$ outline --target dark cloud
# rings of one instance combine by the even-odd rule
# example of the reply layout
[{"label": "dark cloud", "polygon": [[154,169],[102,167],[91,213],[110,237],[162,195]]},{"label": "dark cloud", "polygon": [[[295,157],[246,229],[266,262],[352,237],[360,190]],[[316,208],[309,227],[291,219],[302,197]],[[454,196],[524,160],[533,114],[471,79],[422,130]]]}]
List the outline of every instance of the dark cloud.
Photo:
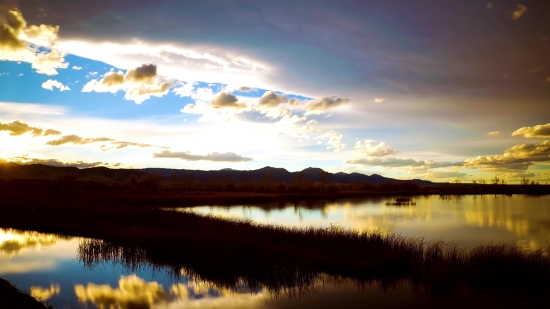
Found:
[{"label": "dark cloud", "polygon": [[206,155],[194,155],[187,152],[173,152],[166,150],[159,153],[152,154],[154,158],[175,158],[187,161],[201,161],[224,162],[241,162],[250,161],[253,159],[246,157],[242,156],[231,152],[223,153],[214,152]]}]

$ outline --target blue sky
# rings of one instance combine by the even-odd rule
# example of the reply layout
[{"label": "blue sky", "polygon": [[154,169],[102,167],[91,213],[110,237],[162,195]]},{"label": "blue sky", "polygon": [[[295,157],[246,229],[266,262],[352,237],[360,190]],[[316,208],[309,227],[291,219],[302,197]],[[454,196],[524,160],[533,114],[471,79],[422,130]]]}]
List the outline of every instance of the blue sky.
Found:
[{"label": "blue sky", "polygon": [[261,1],[111,1],[97,5],[82,2],[22,0],[2,3],[0,46],[0,159],[23,163],[43,163],[59,165],[129,167],[162,167],[196,169],[256,169],[267,165],[295,170],[313,166],[332,171],[376,173],[395,178],[424,178],[438,181],[469,180],[499,176],[514,184],[524,177],[545,182],[550,178],[550,103],[550,45],[549,4],[532,1],[415,1]]}]

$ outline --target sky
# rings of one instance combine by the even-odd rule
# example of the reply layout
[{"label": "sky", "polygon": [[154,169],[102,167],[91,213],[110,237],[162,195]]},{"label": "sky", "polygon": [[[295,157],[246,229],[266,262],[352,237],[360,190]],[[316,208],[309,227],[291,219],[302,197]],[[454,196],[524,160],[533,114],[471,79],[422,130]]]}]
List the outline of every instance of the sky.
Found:
[{"label": "sky", "polygon": [[244,0],[160,1],[131,0],[91,1],[50,0],[0,0],[0,160],[25,164],[40,163],[60,166],[128,168],[161,167],[168,168],[214,170],[225,168],[248,170],[269,166],[296,171],[317,166],[331,172],[378,174],[391,178],[466,182],[497,177],[516,184],[523,178],[544,183],[550,180],[550,1],[417,0],[265,1]]}]

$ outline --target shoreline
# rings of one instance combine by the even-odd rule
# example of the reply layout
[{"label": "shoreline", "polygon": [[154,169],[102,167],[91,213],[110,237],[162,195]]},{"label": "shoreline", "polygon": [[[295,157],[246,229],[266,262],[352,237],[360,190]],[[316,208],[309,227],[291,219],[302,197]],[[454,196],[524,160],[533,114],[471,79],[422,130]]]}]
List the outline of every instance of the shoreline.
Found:
[{"label": "shoreline", "polygon": [[550,257],[546,251],[527,251],[515,245],[489,245],[474,247],[469,251],[443,242],[429,242],[397,235],[385,235],[375,232],[361,232],[334,227],[328,228],[292,228],[270,225],[262,225],[240,220],[224,220],[196,214],[127,203],[102,203],[100,199],[86,200],[77,195],[46,199],[37,194],[22,196],[18,199],[2,199],[0,205],[0,227],[88,238],[79,247],[78,258],[89,265],[114,258],[129,267],[147,263],[167,267],[178,274],[183,269],[193,276],[229,287],[245,282],[250,286],[261,285],[273,290],[300,287],[322,273],[364,282],[376,281],[385,282],[407,279],[427,290],[437,289],[442,293],[465,287],[478,292],[495,293],[504,297],[512,296],[543,301],[550,284],[545,278],[550,277]]},{"label": "shoreline", "polygon": [[14,308],[37,309],[53,309],[53,306],[47,306],[23,291],[20,290],[9,282],[9,281],[0,277],[0,306],[7,305],[7,308]]}]

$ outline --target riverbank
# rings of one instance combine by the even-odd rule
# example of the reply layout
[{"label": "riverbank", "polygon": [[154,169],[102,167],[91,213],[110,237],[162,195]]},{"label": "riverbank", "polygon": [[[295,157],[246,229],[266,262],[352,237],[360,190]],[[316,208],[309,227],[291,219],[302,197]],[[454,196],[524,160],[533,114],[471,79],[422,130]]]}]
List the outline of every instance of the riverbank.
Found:
[{"label": "riverbank", "polygon": [[547,251],[525,251],[514,245],[496,245],[477,247],[468,251],[452,244],[427,242],[395,235],[345,230],[337,227],[300,229],[261,225],[235,220],[225,220],[189,213],[163,210],[158,207],[132,207],[132,203],[103,203],[66,196],[55,200],[41,200],[31,194],[17,199],[2,199],[0,206],[0,227],[93,238],[81,243],[77,257],[87,265],[113,259],[130,268],[146,264],[165,266],[173,270],[173,274],[185,274],[231,288],[243,283],[254,288],[261,286],[276,291],[305,287],[321,274],[350,278],[360,283],[373,281],[389,284],[402,280],[410,280],[417,288],[428,291],[430,295],[465,289],[474,293],[492,293],[504,298],[511,297],[546,303],[550,284],[545,278],[550,277],[550,258]]},{"label": "riverbank", "polygon": [[0,308],[19,309],[53,309],[53,307],[45,305],[26,293],[18,289],[8,281],[4,279],[0,278]]}]

